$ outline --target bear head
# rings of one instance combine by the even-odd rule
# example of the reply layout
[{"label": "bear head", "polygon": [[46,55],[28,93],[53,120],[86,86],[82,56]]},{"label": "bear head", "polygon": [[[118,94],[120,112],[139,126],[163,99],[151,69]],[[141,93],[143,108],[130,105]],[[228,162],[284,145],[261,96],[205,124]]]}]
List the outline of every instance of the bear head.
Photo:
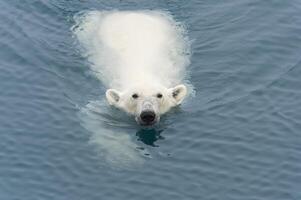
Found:
[{"label": "bear head", "polygon": [[186,86],[182,84],[172,88],[167,88],[159,86],[154,87],[138,86],[132,87],[123,91],[119,91],[114,89],[108,89],[106,92],[106,97],[109,104],[114,106],[134,116],[138,124],[145,126],[149,126],[159,122],[161,115],[167,112],[172,108],[181,104],[187,93],[187,89]]}]

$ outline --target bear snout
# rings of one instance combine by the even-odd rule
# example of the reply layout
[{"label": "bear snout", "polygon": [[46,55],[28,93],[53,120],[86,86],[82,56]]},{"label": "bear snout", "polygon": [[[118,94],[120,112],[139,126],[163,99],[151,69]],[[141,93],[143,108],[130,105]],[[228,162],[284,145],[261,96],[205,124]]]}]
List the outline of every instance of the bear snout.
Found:
[{"label": "bear snout", "polygon": [[140,115],[140,119],[146,124],[153,124],[156,118],[156,115],[154,111],[149,110],[147,111],[143,111]]},{"label": "bear snout", "polygon": [[138,123],[139,124],[143,126],[149,126],[153,125],[158,122],[159,122],[160,118],[160,114],[158,112],[157,104],[154,100],[150,99],[145,99],[147,100],[142,101],[139,107],[139,111],[138,111],[136,116],[136,120]]}]

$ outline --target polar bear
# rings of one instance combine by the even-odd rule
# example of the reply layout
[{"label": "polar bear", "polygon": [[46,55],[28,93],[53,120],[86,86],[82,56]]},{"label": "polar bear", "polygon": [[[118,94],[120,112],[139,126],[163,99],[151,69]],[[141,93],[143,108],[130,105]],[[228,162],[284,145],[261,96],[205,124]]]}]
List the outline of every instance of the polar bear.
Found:
[{"label": "polar bear", "polygon": [[92,65],[91,68],[99,79],[109,88],[106,92],[106,98],[109,104],[118,108],[134,116],[138,124],[145,126],[153,125],[159,121],[161,115],[167,112],[172,108],[181,104],[187,94],[187,84],[183,83],[186,76],[186,68],[189,63],[190,50],[185,30],[181,24],[174,21],[170,15],[166,13],[157,11],[93,11],[77,18],[78,23],[75,29],[75,33],[85,50],[85,54]]}]

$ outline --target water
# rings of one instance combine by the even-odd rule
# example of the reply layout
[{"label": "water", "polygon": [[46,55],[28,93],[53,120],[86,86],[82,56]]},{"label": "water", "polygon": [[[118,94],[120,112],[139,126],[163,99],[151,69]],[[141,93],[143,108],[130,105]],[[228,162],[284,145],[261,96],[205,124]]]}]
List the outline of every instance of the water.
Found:
[{"label": "water", "polygon": [[[301,199],[301,91],[301,57],[301,4],[298,0],[284,1],[188,1],[57,1],[7,1],[1,0],[0,5],[0,70],[0,199],[6,200],[27,199],[72,199],[76,200],[117,199],[260,199],[268,200]],[[74,15],[84,10],[105,10],[109,9],[131,10],[142,9],[158,9],[170,12],[176,20],[186,24],[189,37],[192,41],[191,74],[190,81],[196,89],[196,96],[189,99],[178,109],[167,115],[160,126],[155,130],[141,131],[134,120],[114,109],[108,107],[103,100],[105,88],[90,71],[88,61],[81,55],[71,29],[74,24]]]}]

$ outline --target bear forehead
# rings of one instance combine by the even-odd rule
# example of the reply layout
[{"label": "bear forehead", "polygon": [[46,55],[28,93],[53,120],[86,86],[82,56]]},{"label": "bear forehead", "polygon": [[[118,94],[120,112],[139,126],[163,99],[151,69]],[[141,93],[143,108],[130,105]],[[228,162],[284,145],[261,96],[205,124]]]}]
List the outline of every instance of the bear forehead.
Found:
[{"label": "bear forehead", "polygon": [[167,89],[161,86],[154,86],[140,85],[142,86],[138,86],[132,87],[125,92],[128,93],[137,93],[147,95],[152,95],[159,92],[164,93]]}]

